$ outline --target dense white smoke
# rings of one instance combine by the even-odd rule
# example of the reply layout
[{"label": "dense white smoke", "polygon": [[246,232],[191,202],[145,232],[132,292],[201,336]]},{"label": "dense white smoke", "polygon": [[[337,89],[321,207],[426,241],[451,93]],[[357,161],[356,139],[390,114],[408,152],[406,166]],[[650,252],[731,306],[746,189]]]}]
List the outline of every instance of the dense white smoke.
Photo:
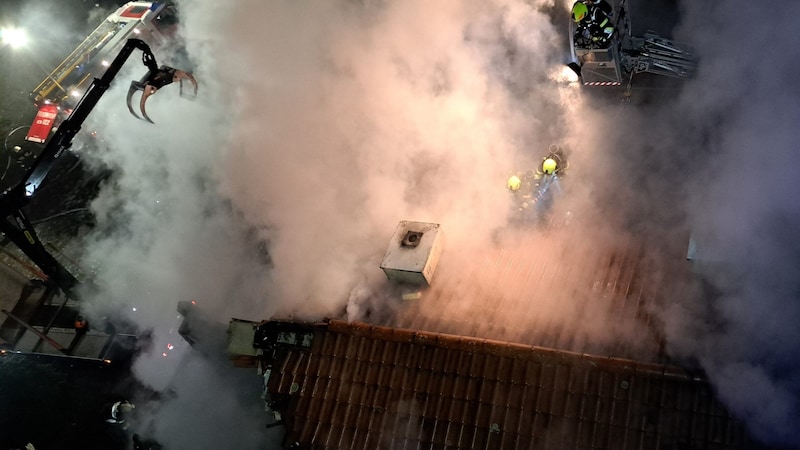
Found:
[{"label": "dense white smoke", "polygon": [[[375,268],[398,219],[444,222],[453,245],[468,244],[476,232],[487,240],[489,231],[505,221],[506,199],[503,190],[487,189],[503,177],[521,143],[523,127],[543,119],[532,106],[528,112],[510,96],[506,83],[542,79],[548,61],[530,50],[551,45],[553,37],[546,18],[522,4],[453,3],[431,8],[415,3],[385,4],[380,2],[364,4],[294,5],[284,8],[266,7],[264,11],[222,25],[236,51],[209,56],[228,71],[220,73],[236,98],[235,125],[226,163],[224,188],[253,222],[271,224],[270,237],[277,297],[295,314],[317,315],[336,312],[356,283],[372,284],[384,275]],[[505,50],[502,39],[512,39],[520,55],[515,67],[497,61]],[[242,10],[260,11],[264,6],[250,4]]]},{"label": "dense white smoke", "polygon": [[800,110],[800,93],[792,88],[800,51],[795,44],[799,32],[793,21],[800,11],[797,3],[736,1],[732,2],[682,2],[684,18],[678,35],[693,42],[701,59],[700,71],[675,107],[683,117],[671,122],[679,164],[692,174],[689,185],[690,220],[697,239],[699,264],[711,286],[702,305],[678,301],[664,315],[672,351],[694,356],[705,369],[720,395],[734,413],[747,420],[756,434],[768,442],[800,446],[800,382],[796,355],[800,349],[800,333],[797,326],[800,315],[798,272],[800,257],[796,230],[800,224],[800,201],[797,196],[797,169],[800,165],[800,134],[794,121]]},{"label": "dense white smoke", "polygon": [[[622,207],[628,210],[630,226],[663,235],[692,234],[697,247],[693,268],[702,282],[685,284],[675,279],[674,290],[656,312],[664,324],[667,351],[679,360],[699,362],[723,401],[735,415],[745,420],[757,437],[773,444],[800,445],[800,392],[795,355],[800,348],[798,289],[798,261],[796,230],[800,216],[795,169],[800,163],[800,138],[795,125],[800,95],[790,87],[792,74],[797,71],[798,50],[787,43],[795,41],[797,32],[790,19],[799,12],[798,5],[740,2],[684,2],[675,38],[693,45],[701,63],[696,77],[684,85],[679,96],[634,90],[634,106],[626,111],[613,111],[614,120],[604,137],[614,143],[620,180],[610,184]],[[666,246],[652,250],[662,252]]]},{"label": "dense white smoke", "polygon": [[[561,101],[552,78],[562,60],[558,52],[559,36],[538,6],[517,2],[449,2],[432,7],[425,2],[329,2],[324,4],[252,1],[225,4],[209,0],[180,3],[182,35],[201,90],[195,103],[177,99],[177,86],[166,87],[149,101],[148,110],[157,126],[133,121],[120,103],[128,84],[120,81],[109,93],[90,121],[104,142],[96,158],[117,171],[93,205],[98,219],[97,231],[87,239],[85,262],[100,268],[96,278],[103,292],[95,301],[96,315],[108,314],[111,305],[123,306],[129,319],[155,331],[153,351],[137,360],[135,371],[143,381],[161,390],[171,385],[179,397],[163,408],[151,429],[171,448],[202,448],[198,442],[182,436],[201,436],[210,420],[219,421],[217,440],[205,442],[210,448],[227,439],[237,448],[260,448],[268,438],[256,432],[243,442],[240,425],[253,410],[229,399],[242,397],[258,403],[258,392],[248,386],[237,392],[235,378],[192,358],[176,365],[177,351],[163,349],[176,338],[176,301],[194,299],[224,324],[231,316],[260,320],[278,314],[313,319],[344,314],[348,299],[374,295],[388,284],[378,266],[392,232],[400,219],[447,223],[448,246],[465,249],[490,243],[493,231],[505,224],[510,201],[502,185],[517,160],[534,159],[562,132]],[[203,414],[213,393],[225,397],[211,417]],[[139,78],[141,69],[131,62],[121,77]],[[161,56],[159,63],[174,63]]]},{"label": "dense white smoke", "polygon": [[[799,96],[789,87],[798,60],[791,23],[752,27],[788,16],[774,4],[686,3],[677,37],[693,42],[702,61],[700,72],[678,98],[661,98],[662,103],[621,106],[598,99],[590,103],[552,81],[562,61],[559,37],[563,34],[539,8],[561,9],[564,2],[467,1],[431,4],[424,2],[180,2],[182,33],[200,85],[199,99],[192,103],[174,98],[177,87],[167,87],[151,100],[150,113],[158,126],[132,122],[121,104],[106,99],[92,120],[109,145],[98,156],[118,173],[94,205],[100,226],[89,241],[85,259],[103,268],[97,278],[105,293],[97,304],[124,304],[138,324],[159,329],[156,346],[163,346],[176,324],[176,301],[194,299],[223,322],[233,316],[257,320],[278,314],[311,319],[343,314],[349,299],[370,299],[387,284],[377,265],[399,219],[445,223],[449,249],[469,250],[488,245],[495,230],[506,223],[509,199],[500,186],[510,170],[535,159],[554,140],[572,146],[584,168],[574,173],[589,180],[583,189],[598,235],[611,247],[614,231],[657,229],[659,235],[681,233],[689,221],[698,234],[715,236],[704,241],[707,253],[714,253],[736,272],[734,285],[709,274],[718,294],[709,298],[690,288],[658,308],[672,354],[698,359],[729,406],[767,440],[797,443],[798,387],[792,355],[798,350],[795,227],[799,210],[792,190],[799,137],[792,127]],[[181,384],[163,374],[203,366],[199,360],[173,369],[158,349],[137,363],[137,374],[158,388],[175,382],[183,411],[200,390],[236,398],[230,379],[213,370],[197,370]],[[170,413],[163,423],[190,433],[206,421]],[[219,404],[232,424],[252,410],[237,403]],[[219,430],[243,449],[266,441],[265,435],[243,443]],[[607,332],[586,320],[590,341]],[[120,83],[107,97],[124,98],[125,83]],[[170,441],[165,424],[158,437]],[[174,435],[169,448],[182,448]]]}]

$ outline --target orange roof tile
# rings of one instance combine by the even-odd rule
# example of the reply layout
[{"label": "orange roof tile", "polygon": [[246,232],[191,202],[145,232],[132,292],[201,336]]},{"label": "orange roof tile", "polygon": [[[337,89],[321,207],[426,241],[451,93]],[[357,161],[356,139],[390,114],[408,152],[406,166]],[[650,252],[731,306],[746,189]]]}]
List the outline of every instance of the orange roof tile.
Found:
[{"label": "orange roof tile", "polygon": [[597,356],[498,341],[330,320],[328,327],[317,329],[311,348],[292,347],[282,361],[277,361],[267,387],[272,397],[288,397],[287,442],[298,442],[301,448],[326,449],[432,448],[443,449],[617,449],[698,448],[710,449],[755,448],[741,425],[726,412],[705,381],[679,368],[630,360]]}]

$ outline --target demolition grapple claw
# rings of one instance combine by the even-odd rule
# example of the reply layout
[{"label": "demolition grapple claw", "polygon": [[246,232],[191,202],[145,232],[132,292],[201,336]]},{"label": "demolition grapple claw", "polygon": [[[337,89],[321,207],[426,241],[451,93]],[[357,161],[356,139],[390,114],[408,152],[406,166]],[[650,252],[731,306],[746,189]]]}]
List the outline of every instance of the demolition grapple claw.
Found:
[{"label": "demolition grapple claw", "polygon": [[[175,82],[180,82],[180,96],[185,97],[192,98],[196,97],[198,84],[196,80],[191,73],[166,66],[162,66],[154,69],[149,63],[145,54],[145,63],[149,69],[146,75],[139,81],[132,81],[127,96],[127,106],[132,115],[139,119],[154,123],[149,117],[146,110],[146,102],[148,98],[154,94],[161,88]],[[132,105],[132,100],[135,92],[142,91],[141,98],[139,102],[139,108],[141,115],[137,114]],[[184,87],[184,81],[187,81],[192,87],[191,89]]]}]

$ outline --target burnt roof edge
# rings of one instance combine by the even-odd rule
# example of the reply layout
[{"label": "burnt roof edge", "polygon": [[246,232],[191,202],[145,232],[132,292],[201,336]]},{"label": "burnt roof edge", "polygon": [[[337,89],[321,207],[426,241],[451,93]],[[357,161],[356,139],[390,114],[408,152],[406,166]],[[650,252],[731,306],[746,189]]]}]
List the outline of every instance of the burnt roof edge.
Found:
[{"label": "burnt roof edge", "polygon": [[428,331],[380,326],[359,322],[350,322],[331,318],[328,322],[328,330],[335,333],[394,342],[435,346],[455,350],[487,354],[497,356],[546,362],[580,364],[611,371],[674,379],[679,381],[706,382],[703,377],[679,367],[608,356],[602,356],[498,340],[448,334]]}]

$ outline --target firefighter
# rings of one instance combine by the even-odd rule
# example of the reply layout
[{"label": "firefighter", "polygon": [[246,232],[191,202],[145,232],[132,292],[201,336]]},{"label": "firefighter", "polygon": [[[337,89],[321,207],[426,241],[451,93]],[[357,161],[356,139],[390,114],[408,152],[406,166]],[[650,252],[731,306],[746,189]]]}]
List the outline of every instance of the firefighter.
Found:
[{"label": "firefighter", "polygon": [[534,170],[529,170],[525,173],[518,173],[510,176],[507,182],[507,187],[512,195],[512,204],[516,215],[517,214],[524,214],[529,206],[532,199],[533,189],[532,179],[534,175]]},{"label": "firefighter", "polygon": [[110,413],[110,417],[106,419],[106,422],[112,424],[117,424],[121,425],[125,428],[127,428],[126,420],[136,406],[127,400],[122,400],[116,402],[112,405]]},{"label": "firefighter", "polygon": [[558,169],[557,161],[552,157],[548,157],[543,160],[542,167],[542,172],[547,175],[553,175]]},{"label": "firefighter", "polygon": [[572,9],[572,18],[577,26],[575,33],[575,41],[580,45],[587,45],[598,48],[606,48],[610,42],[615,30],[613,23],[611,22],[612,8],[605,0],[579,0],[574,3]]},{"label": "firefighter", "polygon": [[85,334],[88,330],[88,321],[80,314],[76,316],[74,323],[74,327],[77,334],[81,335]]},{"label": "firefighter", "polygon": [[524,198],[529,197],[538,185],[538,181],[546,175],[554,175],[563,176],[569,165],[565,155],[564,149],[556,144],[551,144],[548,150],[548,154],[542,158],[541,163],[536,169],[530,169],[523,173],[517,173],[510,176],[507,181],[507,186],[508,190]]},{"label": "firefighter", "polygon": [[542,158],[542,162],[536,173],[536,179],[541,178],[545,175],[563,175],[568,167],[568,163],[563,148],[553,143],[549,148],[546,156]]},{"label": "firefighter", "polygon": [[585,1],[579,0],[574,3],[572,7],[572,13],[571,11],[573,21],[578,24],[582,23],[586,19],[589,14],[589,7]]},{"label": "firefighter", "polygon": [[67,350],[68,354],[72,354],[83,339],[87,333],[89,329],[89,325],[86,319],[82,315],[78,314],[74,321],[74,327],[75,335],[70,344]]},{"label": "firefighter", "polygon": [[548,150],[548,154],[543,157],[540,164],[531,180],[533,187],[533,197],[530,202],[536,207],[537,218],[541,219],[546,216],[546,212],[550,210],[555,200],[555,196],[559,196],[562,192],[560,184],[560,179],[564,174],[568,167],[568,162],[565,156],[564,150],[556,144],[551,144]]},{"label": "firefighter", "polygon": [[513,175],[508,179],[507,186],[510,191],[518,191],[521,187],[522,183],[520,178],[517,175]]}]

